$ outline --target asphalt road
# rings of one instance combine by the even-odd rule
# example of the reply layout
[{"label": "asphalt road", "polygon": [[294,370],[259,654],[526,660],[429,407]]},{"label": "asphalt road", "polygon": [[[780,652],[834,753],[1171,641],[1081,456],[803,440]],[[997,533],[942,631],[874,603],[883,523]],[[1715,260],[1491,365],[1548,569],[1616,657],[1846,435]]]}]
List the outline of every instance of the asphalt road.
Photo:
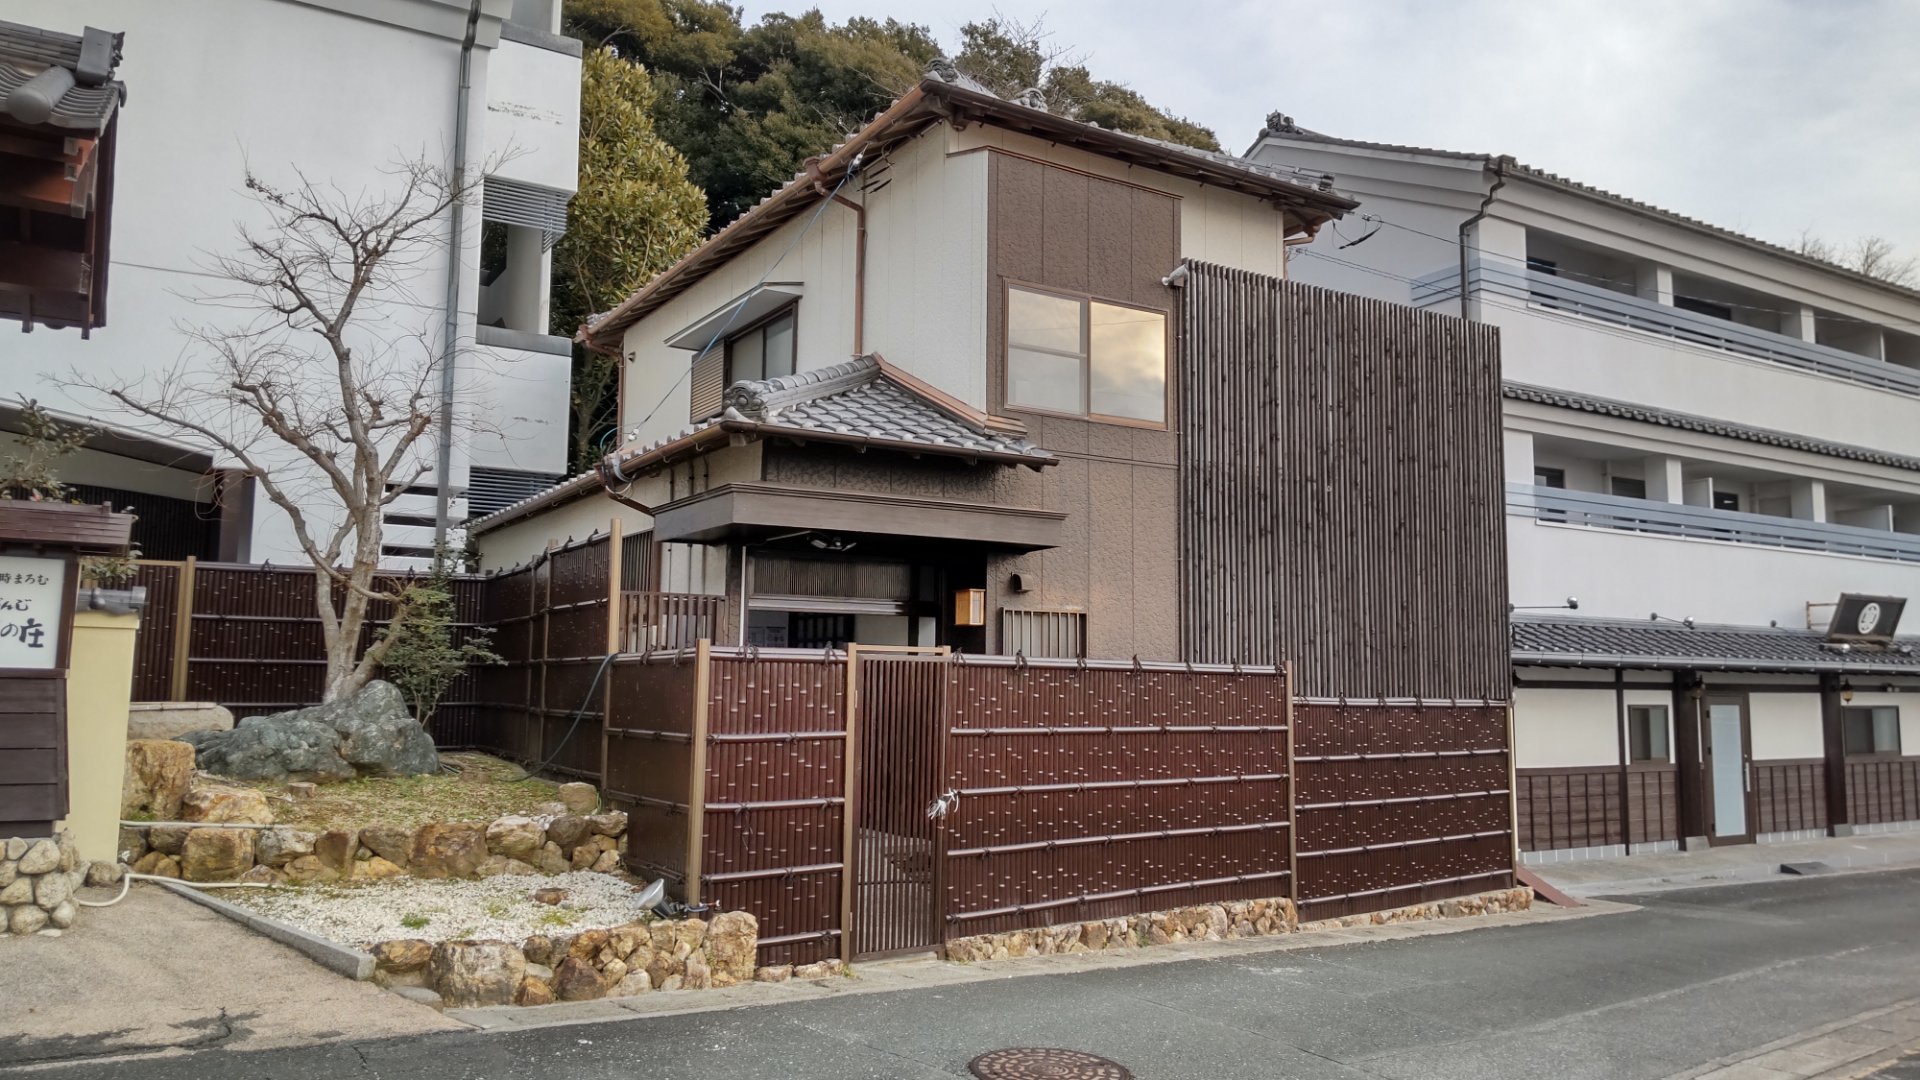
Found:
[{"label": "asphalt road", "polygon": [[1271,1078],[1537,1079],[1656,1078],[1920,994],[1920,872],[1895,872],[1669,892],[1634,899],[1641,911],[1574,921],[1364,944],[1043,976],[735,1010],[498,1034],[460,1032],[251,1052],[211,1050],[161,1061],[79,1063],[41,1075],[185,1080],[342,1078],[540,1080],[837,1080],[966,1076],[965,1063],[987,1049],[1055,1045],[1098,1053],[1128,1066],[1140,1080]]}]

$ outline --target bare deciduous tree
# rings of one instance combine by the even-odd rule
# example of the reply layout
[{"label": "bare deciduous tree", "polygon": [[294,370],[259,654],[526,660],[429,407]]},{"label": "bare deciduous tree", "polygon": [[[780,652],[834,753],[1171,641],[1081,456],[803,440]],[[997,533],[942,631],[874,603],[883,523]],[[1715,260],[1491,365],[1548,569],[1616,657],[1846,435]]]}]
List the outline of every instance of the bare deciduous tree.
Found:
[{"label": "bare deciduous tree", "polygon": [[1913,286],[1920,283],[1920,258],[1900,255],[1892,242],[1878,236],[1862,237],[1847,245],[1839,245],[1813,234],[1810,230],[1803,230],[1794,247],[1799,254],[1830,263],[1898,285]]},{"label": "bare deciduous tree", "polygon": [[391,192],[355,194],[299,175],[288,187],[271,184],[249,169],[245,189],[264,212],[264,224],[240,227],[237,253],[211,256],[209,270],[226,284],[191,299],[236,314],[183,328],[191,344],[170,369],[124,380],[72,374],[62,384],[103,396],[164,434],[208,447],[241,469],[288,519],[299,547],[311,564],[327,662],[323,701],[358,691],[378,667],[393,635],[358,653],[370,602],[394,596],[377,584],[384,509],[431,469],[431,436],[438,437],[439,375],[456,354],[442,347],[436,327],[443,314],[436,298],[413,295],[429,256],[447,249],[444,214],[470,194],[446,170],[421,161],[398,166]]}]

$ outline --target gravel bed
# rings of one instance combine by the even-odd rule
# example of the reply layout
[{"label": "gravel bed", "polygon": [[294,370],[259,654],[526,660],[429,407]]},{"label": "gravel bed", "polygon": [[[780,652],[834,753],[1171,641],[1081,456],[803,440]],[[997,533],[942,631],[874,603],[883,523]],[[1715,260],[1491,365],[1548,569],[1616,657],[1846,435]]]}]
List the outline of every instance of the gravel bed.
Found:
[{"label": "gravel bed", "polygon": [[[637,902],[638,886],[613,875],[582,871],[550,876],[504,875],[475,880],[434,880],[400,877],[354,886],[329,885],[219,890],[219,898],[327,939],[358,947],[396,938],[417,938],[435,942],[463,938],[497,939],[518,942],[534,934],[567,934],[591,927],[611,927],[633,922],[646,912]],[[568,897],[558,906],[532,901],[532,891],[545,888],[564,889]]]}]

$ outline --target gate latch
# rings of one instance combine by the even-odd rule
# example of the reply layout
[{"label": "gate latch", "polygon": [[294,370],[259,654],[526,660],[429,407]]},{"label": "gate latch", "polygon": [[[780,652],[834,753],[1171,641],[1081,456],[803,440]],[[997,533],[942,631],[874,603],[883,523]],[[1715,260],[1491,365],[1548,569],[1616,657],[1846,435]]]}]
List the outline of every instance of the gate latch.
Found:
[{"label": "gate latch", "polygon": [[935,799],[929,806],[927,810],[927,817],[931,820],[945,817],[956,808],[960,799],[960,792],[955,789],[951,789]]}]

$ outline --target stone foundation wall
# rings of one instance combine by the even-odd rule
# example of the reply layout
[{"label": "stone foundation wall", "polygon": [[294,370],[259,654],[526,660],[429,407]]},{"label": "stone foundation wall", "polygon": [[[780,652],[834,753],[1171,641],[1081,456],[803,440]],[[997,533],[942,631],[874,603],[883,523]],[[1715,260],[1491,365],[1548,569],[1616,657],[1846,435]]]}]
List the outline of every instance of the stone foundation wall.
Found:
[{"label": "stone foundation wall", "polygon": [[59,934],[74,925],[80,910],[72,894],[83,885],[110,886],[120,883],[120,869],[116,863],[90,863],[80,858],[71,834],[62,828],[54,838],[12,838],[0,841],[0,935]]},{"label": "stone foundation wall", "polygon": [[535,935],[518,944],[499,940],[431,942],[412,938],[373,944],[376,984],[400,991],[430,991],[446,1007],[530,1005],[631,996],[648,992],[721,988],[753,981],[782,981],[789,977],[824,977],[842,973],[837,961],[811,966],[801,972],[754,967],[758,927],[751,913],[731,912],[705,919],[651,920],[564,936]]},{"label": "stone foundation wall", "polygon": [[1198,906],[1095,921],[952,939],[945,946],[947,960],[964,963],[1028,956],[1144,948],[1186,941],[1217,941],[1370,925],[1379,925],[1525,910],[1531,906],[1531,889],[1514,889],[1333,919],[1299,923],[1290,899],[1277,898]]},{"label": "stone foundation wall", "polygon": [[[427,878],[481,878],[504,874],[534,876],[581,870],[616,872],[626,849],[627,815],[621,812],[580,813],[597,805],[598,795],[590,785],[567,785],[569,801],[541,807],[537,814],[508,816],[486,823],[434,823],[411,829],[386,826],[318,831],[275,825],[266,798],[254,789],[196,785],[178,803],[179,824],[128,826],[121,829],[120,848],[134,872],[198,882],[240,881],[292,885],[373,881],[405,874]],[[269,826],[258,829],[214,827],[233,824]]]}]

